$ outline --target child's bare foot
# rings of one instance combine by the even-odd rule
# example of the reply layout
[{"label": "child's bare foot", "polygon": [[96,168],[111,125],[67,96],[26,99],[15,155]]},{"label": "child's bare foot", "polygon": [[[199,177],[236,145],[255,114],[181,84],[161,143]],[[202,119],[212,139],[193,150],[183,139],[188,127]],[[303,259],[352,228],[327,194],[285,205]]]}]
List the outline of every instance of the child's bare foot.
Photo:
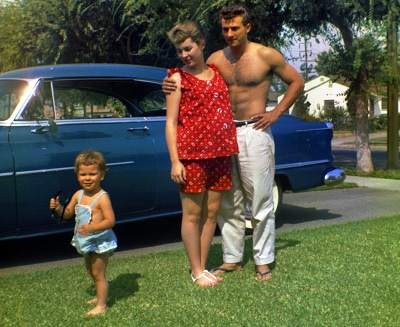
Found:
[{"label": "child's bare foot", "polygon": [[[97,304],[98,302],[98,301],[97,297],[94,298],[86,302],[86,304]],[[110,298],[107,298],[107,303],[109,299]]]},{"label": "child's bare foot", "polygon": [[86,302],[88,304],[97,304],[98,300],[97,301],[97,297],[94,298]]},{"label": "child's bare foot", "polygon": [[96,307],[86,313],[86,316],[94,316],[96,315],[105,313],[105,312],[107,308],[107,306],[99,306],[97,305]]}]

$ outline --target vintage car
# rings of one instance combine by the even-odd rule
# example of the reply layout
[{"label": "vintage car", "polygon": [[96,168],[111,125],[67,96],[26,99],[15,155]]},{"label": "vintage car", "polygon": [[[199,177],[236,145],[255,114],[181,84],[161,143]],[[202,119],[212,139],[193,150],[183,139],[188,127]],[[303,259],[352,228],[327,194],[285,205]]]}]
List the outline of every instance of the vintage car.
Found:
[{"label": "vintage car", "polygon": [[[43,66],[12,71],[0,75],[0,199],[1,210],[0,240],[72,231],[73,219],[64,224],[56,224],[49,209],[49,199],[61,191],[61,202],[79,188],[73,169],[74,160],[78,153],[86,149],[96,149],[103,153],[107,162],[108,171],[102,185],[110,194],[118,223],[158,217],[167,217],[182,212],[177,187],[170,179],[170,161],[165,139],[165,96],[161,89],[161,83],[166,74],[166,69],[142,66],[107,64],[77,64],[65,65]],[[294,116],[285,115],[272,127],[276,143],[276,156],[275,197],[277,210],[282,200],[282,192],[286,190],[299,191],[325,184],[331,184],[343,181],[345,177],[343,170],[334,167],[331,151],[332,127],[330,123],[308,123]]]}]

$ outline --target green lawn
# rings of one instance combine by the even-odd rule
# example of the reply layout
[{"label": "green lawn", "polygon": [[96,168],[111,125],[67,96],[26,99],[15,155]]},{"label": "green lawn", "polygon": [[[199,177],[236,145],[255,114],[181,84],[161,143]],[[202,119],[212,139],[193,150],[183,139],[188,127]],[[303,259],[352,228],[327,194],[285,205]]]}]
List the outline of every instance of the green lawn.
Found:
[{"label": "green lawn", "polygon": [[[273,267],[273,279],[265,282],[256,282],[251,252],[251,239],[247,239],[244,271],[238,273],[228,274],[217,287],[204,289],[192,284],[189,273],[189,267],[184,250],[169,251],[125,258],[113,258],[109,264],[110,298],[109,309],[106,314],[94,317],[85,317],[84,313],[90,308],[84,303],[94,295],[94,288],[82,265],[14,275],[4,275],[0,277],[0,326],[139,326],[143,327],[152,326],[247,326],[251,327],[280,326],[341,326],[400,326],[400,264],[399,241],[400,215],[324,227],[287,232],[277,234],[276,247],[276,261]],[[212,247],[209,263],[210,267],[220,264],[222,248],[217,244]]]}]

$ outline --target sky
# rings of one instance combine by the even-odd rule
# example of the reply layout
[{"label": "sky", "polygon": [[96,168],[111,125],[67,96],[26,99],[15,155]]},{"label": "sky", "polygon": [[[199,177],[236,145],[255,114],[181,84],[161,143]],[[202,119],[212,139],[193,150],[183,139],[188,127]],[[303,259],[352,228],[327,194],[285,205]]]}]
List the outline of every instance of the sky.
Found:
[{"label": "sky", "polygon": [[[310,64],[311,65],[315,66],[315,61],[319,53],[323,52],[328,51],[330,47],[326,41],[322,37],[318,37],[319,43],[317,42],[315,38],[311,38],[306,43],[304,39],[303,40],[294,44],[290,49],[283,51],[283,53],[289,63],[292,65],[300,72],[300,66],[305,63],[307,59],[307,63],[310,68]],[[307,52],[307,58],[306,57]]]}]

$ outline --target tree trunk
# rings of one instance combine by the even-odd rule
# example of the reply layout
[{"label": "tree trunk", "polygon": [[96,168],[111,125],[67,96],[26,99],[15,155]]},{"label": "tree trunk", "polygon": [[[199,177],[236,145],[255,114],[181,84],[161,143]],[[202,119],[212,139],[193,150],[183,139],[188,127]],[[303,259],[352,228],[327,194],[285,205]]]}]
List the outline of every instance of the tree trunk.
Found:
[{"label": "tree trunk", "polygon": [[356,170],[360,170],[363,172],[369,172],[374,171],[369,144],[368,117],[368,107],[367,94],[366,89],[363,84],[362,79],[353,82],[354,84],[354,99],[356,111],[355,115],[356,127],[356,145],[357,163]]}]

